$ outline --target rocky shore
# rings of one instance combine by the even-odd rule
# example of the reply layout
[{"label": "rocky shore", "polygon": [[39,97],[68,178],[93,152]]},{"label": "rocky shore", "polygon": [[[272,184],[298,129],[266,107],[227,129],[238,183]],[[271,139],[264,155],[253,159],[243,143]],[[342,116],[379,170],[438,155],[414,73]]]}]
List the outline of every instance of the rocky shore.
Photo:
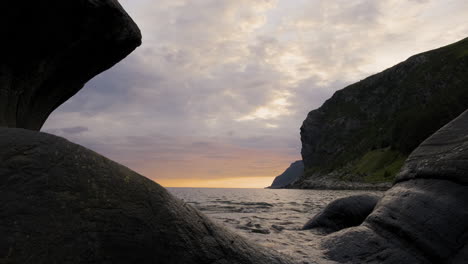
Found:
[{"label": "rocky shore", "polygon": [[330,175],[318,175],[314,177],[305,178],[301,178],[291,184],[288,185],[284,188],[293,189],[306,189],[329,190],[376,190],[385,191],[391,188],[392,184],[391,182],[375,183],[368,183],[356,181],[344,181],[334,177]]}]

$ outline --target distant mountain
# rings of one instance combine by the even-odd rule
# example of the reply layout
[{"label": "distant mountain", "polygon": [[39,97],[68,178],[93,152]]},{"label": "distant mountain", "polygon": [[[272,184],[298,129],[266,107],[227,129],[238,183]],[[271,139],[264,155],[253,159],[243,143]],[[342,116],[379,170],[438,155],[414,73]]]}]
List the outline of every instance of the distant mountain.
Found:
[{"label": "distant mountain", "polygon": [[468,108],[468,37],[458,42],[441,48],[416,55],[397,65],[338,91],[319,108],[309,113],[301,128],[302,154],[306,174],[293,184],[292,188],[322,188],[323,182],[350,182],[373,183],[391,182],[408,155],[425,139]]},{"label": "distant mountain", "polygon": [[304,172],[304,165],[302,160],[301,160],[293,162],[281,175],[280,175],[275,178],[272,184],[269,188],[275,189],[282,188],[286,187],[287,185],[292,183],[295,180],[303,176]]}]

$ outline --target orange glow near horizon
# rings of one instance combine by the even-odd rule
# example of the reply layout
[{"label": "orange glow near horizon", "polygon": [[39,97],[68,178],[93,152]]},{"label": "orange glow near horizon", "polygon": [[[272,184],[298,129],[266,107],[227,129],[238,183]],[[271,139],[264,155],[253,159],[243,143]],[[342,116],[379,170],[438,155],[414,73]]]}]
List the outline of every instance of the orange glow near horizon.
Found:
[{"label": "orange glow near horizon", "polygon": [[132,166],[138,172],[165,187],[232,188],[262,188],[270,186],[275,177],[281,174],[293,161],[298,160],[298,155],[291,152],[284,154],[289,150],[273,149],[261,149],[245,148],[222,143],[210,143],[210,144],[193,147],[188,146],[184,151],[170,152],[165,153],[168,157],[164,159],[156,159]]},{"label": "orange glow near horizon", "polygon": [[234,178],[230,178],[208,179],[186,179],[182,178],[176,179],[159,179],[155,181],[164,187],[183,187],[206,188],[264,188],[270,186],[272,182],[275,177],[238,177]]}]

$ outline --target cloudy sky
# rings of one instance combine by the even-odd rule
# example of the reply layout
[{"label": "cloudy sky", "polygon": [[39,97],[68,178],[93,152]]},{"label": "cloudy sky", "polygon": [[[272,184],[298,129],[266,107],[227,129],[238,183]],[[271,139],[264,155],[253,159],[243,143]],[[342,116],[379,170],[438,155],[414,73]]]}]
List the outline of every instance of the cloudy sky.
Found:
[{"label": "cloudy sky", "polygon": [[53,113],[44,127],[44,131],[65,137],[126,165],[165,186],[252,187],[265,187],[293,161],[300,159],[300,144],[299,129],[308,112],[318,107],[337,90],[402,61],[414,54],[449,44],[468,36],[468,0],[202,0],[120,0],[123,6],[141,28],[143,35],[143,45],[118,65],[89,82],[83,90]]}]

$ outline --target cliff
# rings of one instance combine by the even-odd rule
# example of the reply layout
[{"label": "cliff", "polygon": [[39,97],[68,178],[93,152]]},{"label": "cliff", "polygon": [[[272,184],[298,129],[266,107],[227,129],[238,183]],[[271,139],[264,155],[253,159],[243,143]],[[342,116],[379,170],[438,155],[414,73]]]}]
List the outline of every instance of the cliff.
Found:
[{"label": "cliff", "polygon": [[304,161],[300,160],[292,163],[283,173],[276,177],[269,188],[274,189],[283,188],[290,184],[295,180],[302,176],[304,172],[304,167],[303,162]]},{"label": "cliff", "polygon": [[322,188],[338,185],[366,185],[379,183],[382,188],[388,187],[410,153],[425,139],[468,108],[468,37],[458,42],[441,48],[416,55],[397,65],[338,91],[319,108],[310,112],[301,127],[302,154],[305,167],[305,175],[293,184],[292,188]]}]

